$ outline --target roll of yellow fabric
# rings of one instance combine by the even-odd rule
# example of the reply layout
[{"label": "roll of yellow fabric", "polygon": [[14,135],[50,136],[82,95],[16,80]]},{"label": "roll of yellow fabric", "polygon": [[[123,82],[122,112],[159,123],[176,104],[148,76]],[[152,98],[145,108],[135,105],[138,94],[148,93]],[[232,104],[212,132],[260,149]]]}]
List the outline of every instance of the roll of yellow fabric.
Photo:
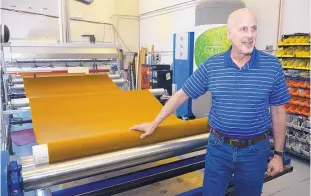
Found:
[{"label": "roll of yellow fabric", "polygon": [[[173,115],[169,117],[159,126],[154,134],[142,140],[139,138],[140,132],[129,130],[133,125],[152,121],[163,107],[158,101],[148,90],[130,91],[122,91],[111,81],[109,77],[85,76],[70,76],[61,78],[57,77],[45,78],[44,79],[34,78],[25,83],[25,88],[28,96],[30,96],[30,105],[34,130],[38,143],[48,145],[49,163],[58,162],[101,153],[106,153],[124,149],[176,139],[209,132],[206,118],[187,121],[180,120]],[[76,77],[76,82],[69,81]],[[96,84],[92,83],[96,80]]]}]

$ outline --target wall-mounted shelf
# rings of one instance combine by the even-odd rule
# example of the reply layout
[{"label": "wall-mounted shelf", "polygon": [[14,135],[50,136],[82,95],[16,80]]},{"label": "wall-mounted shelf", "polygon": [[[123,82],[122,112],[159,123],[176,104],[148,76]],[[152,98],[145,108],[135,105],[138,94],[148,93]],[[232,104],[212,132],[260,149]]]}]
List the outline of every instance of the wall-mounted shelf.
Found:
[{"label": "wall-mounted shelf", "polygon": [[287,43],[285,44],[278,44],[279,47],[283,47],[296,46],[310,46],[310,43]]},{"label": "wall-mounted shelf", "polygon": [[283,56],[285,55],[281,56],[283,55],[277,55],[275,56],[282,59],[283,58],[288,58],[303,59],[310,59],[311,57],[311,56],[295,56],[289,55]]},{"label": "wall-mounted shelf", "polygon": [[[285,106],[287,114],[287,121],[286,125],[287,129],[287,141],[285,151],[290,154],[303,159],[310,161],[310,128],[308,124],[310,121],[310,97],[308,92],[310,91],[310,77],[309,77],[311,68],[310,67],[310,35],[308,34],[296,33],[298,34],[283,35],[281,40],[278,43],[278,49],[276,52],[276,57],[279,58],[285,73],[286,82],[290,93],[291,99],[290,103],[286,104]],[[270,138],[270,142],[273,143],[273,138]]]},{"label": "wall-mounted shelf", "polygon": [[283,66],[284,69],[290,69],[303,70],[310,71],[311,69],[311,68],[305,68],[297,67],[293,67]]}]

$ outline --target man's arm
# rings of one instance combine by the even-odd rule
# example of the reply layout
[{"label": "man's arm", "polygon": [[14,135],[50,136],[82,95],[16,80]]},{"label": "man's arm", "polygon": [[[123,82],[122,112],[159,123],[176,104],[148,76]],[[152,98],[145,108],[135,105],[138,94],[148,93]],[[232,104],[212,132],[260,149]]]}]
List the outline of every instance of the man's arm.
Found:
[{"label": "man's arm", "polygon": [[153,128],[155,128],[159,125],[160,125],[162,121],[166,119],[167,117],[175,112],[179,106],[180,106],[190,97],[181,89],[175,93],[168,101],[164,106],[153,122],[152,121]]},{"label": "man's arm", "polygon": [[192,99],[196,99],[202,95],[207,91],[207,70],[206,66],[207,66],[204,62],[185,82],[182,86],[180,90],[173,95],[165,105],[155,119],[150,123],[143,123],[139,125],[136,125],[131,128],[132,130],[136,130],[144,132],[140,137],[142,139],[152,134],[159,125],[170,115],[177,110],[177,108],[183,104],[186,100],[190,98]]},{"label": "man's arm", "polygon": [[[275,145],[275,151],[282,151],[284,150],[286,131],[286,111],[284,105],[290,101],[290,97],[287,85],[286,84],[285,78],[282,66],[280,63],[275,79],[272,92],[270,93],[269,100],[270,105],[273,130],[273,134]],[[268,165],[267,174],[273,176],[283,171],[283,160],[281,156],[275,155],[270,161]]]},{"label": "man's arm", "polygon": [[142,139],[152,134],[155,130],[161,123],[163,121],[170,115],[181,105],[190,97],[183,91],[185,90],[181,89],[175,93],[164,106],[160,112],[154,120],[150,123],[143,123],[139,125],[136,125],[131,128],[131,130],[136,130],[144,132],[140,137]]},{"label": "man's arm", "polygon": [[286,111],[284,106],[282,105],[278,106],[271,106],[271,112],[273,132],[274,142],[274,147],[275,151],[283,151],[284,149],[285,140],[286,134]]}]

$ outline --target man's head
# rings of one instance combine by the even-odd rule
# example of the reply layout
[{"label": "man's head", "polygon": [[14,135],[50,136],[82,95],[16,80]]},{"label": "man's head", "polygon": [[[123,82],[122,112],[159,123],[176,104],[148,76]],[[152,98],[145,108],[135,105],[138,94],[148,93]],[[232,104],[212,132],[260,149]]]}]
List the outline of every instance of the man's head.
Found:
[{"label": "man's head", "polygon": [[252,14],[250,10],[246,8],[242,8],[233,12],[228,18],[228,37],[232,44],[232,48],[236,53],[243,54],[247,54],[245,55],[252,53],[252,52],[254,48],[257,36],[257,20],[254,14]]}]

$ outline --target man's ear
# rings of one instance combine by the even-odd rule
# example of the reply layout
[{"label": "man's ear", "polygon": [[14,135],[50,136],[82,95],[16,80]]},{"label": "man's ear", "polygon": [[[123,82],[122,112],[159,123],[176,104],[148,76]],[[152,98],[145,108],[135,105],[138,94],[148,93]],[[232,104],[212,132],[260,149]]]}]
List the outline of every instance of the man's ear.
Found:
[{"label": "man's ear", "polygon": [[231,33],[229,29],[227,31],[227,36],[230,41],[231,39]]}]

